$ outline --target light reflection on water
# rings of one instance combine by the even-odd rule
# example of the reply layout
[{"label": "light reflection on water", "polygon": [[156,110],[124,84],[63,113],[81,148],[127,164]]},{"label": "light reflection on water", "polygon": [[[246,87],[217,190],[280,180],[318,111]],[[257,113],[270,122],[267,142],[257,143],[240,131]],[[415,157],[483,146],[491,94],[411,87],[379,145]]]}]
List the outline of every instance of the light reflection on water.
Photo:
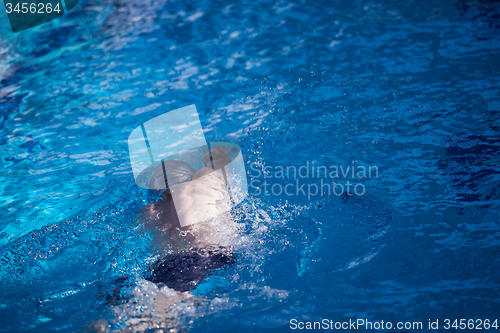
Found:
[{"label": "light reflection on water", "polygon": [[[149,235],[137,231],[137,213],[152,197],[134,186],[127,149],[127,137],[137,125],[169,110],[196,103],[208,141],[235,141],[243,150],[246,161],[274,165],[303,165],[310,159],[321,165],[348,164],[355,160],[380,167],[380,178],[366,181],[368,196],[360,198],[319,198],[310,202],[302,198],[255,197],[236,212],[246,228],[237,264],[200,285],[198,293],[205,301],[194,314],[184,309],[179,323],[195,331],[278,328],[288,332],[288,320],[302,316],[304,320],[366,317],[376,320],[426,320],[433,317],[486,318],[497,308],[498,184],[498,46],[498,2],[355,2],[251,1],[238,3],[162,1],[111,1],[103,3],[87,0],[61,19],[23,33],[11,34],[4,13],[0,20],[0,76],[1,214],[0,227],[2,275],[0,306],[4,331],[74,330],[103,316],[112,317],[101,296],[112,290],[115,279],[127,275],[141,277],[147,266]],[[220,329],[220,317],[227,325]]]}]

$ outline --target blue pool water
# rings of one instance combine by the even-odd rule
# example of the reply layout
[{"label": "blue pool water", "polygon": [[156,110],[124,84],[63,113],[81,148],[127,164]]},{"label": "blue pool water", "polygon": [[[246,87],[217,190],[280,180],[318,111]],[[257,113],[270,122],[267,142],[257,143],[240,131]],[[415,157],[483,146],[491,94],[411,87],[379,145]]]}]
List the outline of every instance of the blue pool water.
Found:
[{"label": "blue pool water", "polygon": [[[141,207],[156,199],[134,184],[126,141],[131,131],[142,123],[165,112],[194,103],[197,107],[207,140],[237,142],[248,165],[248,179],[257,178],[257,171],[282,166],[377,166],[378,174],[368,178],[342,177],[335,182],[345,185],[347,180],[365,186],[365,195],[264,195],[251,188],[249,198],[232,213],[244,228],[237,250],[238,262],[226,270],[215,272],[194,291],[200,302],[196,307],[178,303],[174,325],[190,332],[290,332],[290,320],[306,321],[363,319],[394,322],[439,320],[442,331],[445,319],[500,319],[500,216],[500,1],[416,1],[345,0],[335,1],[216,1],[86,0],[60,19],[13,35],[4,9],[0,4],[0,332],[84,332],[87,326],[103,318],[115,331],[147,309],[159,292],[142,279],[150,262],[151,235],[142,231],[137,218]],[[295,184],[296,179],[269,177],[270,185]],[[121,307],[111,301],[117,292],[131,299]],[[320,179],[299,179],[305,184],[319,184]]]}]

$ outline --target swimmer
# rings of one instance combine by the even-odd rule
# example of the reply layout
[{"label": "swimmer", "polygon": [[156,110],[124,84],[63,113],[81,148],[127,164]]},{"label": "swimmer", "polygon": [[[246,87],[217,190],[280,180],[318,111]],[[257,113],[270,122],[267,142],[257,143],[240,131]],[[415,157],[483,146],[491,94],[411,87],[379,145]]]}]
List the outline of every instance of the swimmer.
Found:
[{"label": "swimmer", "polygon": [[[179,161],[164,161],[164,168],[168,181],[167,187],[159,201],[144,207],[142,217],[147,228],[156,236],[155,245],[163,248],[169,247],[175,252],[190,246],[200,248],[229,247],[238,235],[238,224],[232,220],[229,211],[229,197],[223,167],[229,163],[229,150],[224,147],[214,147],[207,150],[202,159],[205,167],[196,172],[186,163]],[[159,188],[157,183],[165,178],[156,176],[163,170],[162,163],[153,170],[151,188]],[[181,227],[181,220],[186,225]]]},{"label": "swimmer", "polygon": [[[146,228],[153,232],[153,251],[158,252],[167,250],[170,254],[162,256],[150,267],[145,279],[155,284],[159,291],[156,295],[153,309],[137,318],[132,318],[127,321],[127,331],[140,331],[154,327],[175,327],[173,311],[173,306],[177,303],[197,303],[196,297],[190,292],[215,270],[231,266],[236,261],[233,252],[233,245],[239,234],[239,226],[231,217],[228,204],[230,200],[226,183],[226,176],[223,167],[229,163],[229,149],[222,147],[214,147],[206,150],[202,159],[205,166],[197,172],[189,165],[181,161],[168,160],[157,166],[151,176],[150,188],[166,188],[160,200],[144,207],[141,216]],[[109,330],[105,321],[98,321],[92,328],[104,333]],[[116,306],[115,313],[128,312],[122,307],[121,311]],[[162,185],[165,174],[168,181]]]},{"label": "swimmer", "polygon": [[[221,170],[229,161],[228,155],[229,149],[222,147],[214,147],[206,151],[202,159],[205,167],[196,172],[186,163],[179,161],[166,161],[164,167],[160,164],[156,169],[166,170],[168,182],[168,187],[159,201],[145,208],[148,226],[156,229],[156,246],[170,247],[174,254],[159,260],[153,267],[152,274],[146,278],[154,283],[162,283],[175,290],[186,291],[194,288],[212,269],[221,268],[234,262],[231,245],[238,235],[238,225],[233,220],[229,212],[229,201],[225,175]],[[159,172],[155,170],[151,182],[156,182],[163,177],[155,177]],[[180,221],[193,223],[183,227]],[[190,272],[185,274],[180,272]]]}]

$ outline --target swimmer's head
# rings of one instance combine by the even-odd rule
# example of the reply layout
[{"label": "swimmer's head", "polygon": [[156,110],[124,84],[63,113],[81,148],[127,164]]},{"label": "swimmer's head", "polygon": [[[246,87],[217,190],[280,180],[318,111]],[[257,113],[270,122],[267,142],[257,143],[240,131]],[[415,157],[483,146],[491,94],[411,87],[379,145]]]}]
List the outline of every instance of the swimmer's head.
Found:
[{"label": "swimmer's head", "polygon": [[196,172],[190,165],[184,162],[176,160],[166,160],[156,166],[156,167],[152,173],[150,183],[150,189],[158,190],[167,191],[171,190],[180,184],[188,181],[192,180],[193,176]]},{"label": "swimmer's head", "polygon": [[205,165],[206,166],[215,167],[213,168],[217,169],[224,166],[225,165],[229,164],[229,159],[227,155],[230,153],[229,149],[228,149],[224,147],[211,147],[205,151],[204,155],[202,159]]}]

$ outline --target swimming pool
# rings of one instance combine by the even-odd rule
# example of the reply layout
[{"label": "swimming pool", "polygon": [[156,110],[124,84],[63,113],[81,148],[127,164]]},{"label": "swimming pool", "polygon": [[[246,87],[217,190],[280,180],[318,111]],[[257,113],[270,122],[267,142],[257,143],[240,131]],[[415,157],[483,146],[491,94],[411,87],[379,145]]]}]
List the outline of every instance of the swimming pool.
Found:
[{"label": "swimming pool", "polygon": [[[442,331],[445,319],[498,319],[499,274],[500,88],[500,1],[237,1],[177,1],[85,0],[66,16],[36,28],[12,35],[3,6],[0,18],[0,143],[1,147],[0,300],[0,332],[75,332],[98,320],[119,317],[112,328],[119,329],[129,317],[147,310],[158,291],[140,279],[149,265],[151,236],[140,231],[136,214],[154,197],[134,184],[126,142],[131,131],[142,123],[165,112],[196,103],[207,141],[231,141],[241,146],[250,180],[264,181],[264,171],[275,171],[281,166],[311,171],[312,166],[376,168],[371,177],[310,177],[269,175],[269,195],[250,187],[250,196],[234,213],[244,228],[235,265],[211,276],[194,291],[200,300],[197,307],[180,303],[176,309],[177,325],[191,332],[291,332],[290,320],[316,322],[326,319],[341,322],[359,319],[397,323],[438,321]],[[298,191],[299,186],[320,185],[322,181],[363,184],[364,195],[324,194]],[[122,293],[127,297],[135,287],[136,295],[117,316],[113,295]],[[291,195],[277,193],[288,185]]]}]

